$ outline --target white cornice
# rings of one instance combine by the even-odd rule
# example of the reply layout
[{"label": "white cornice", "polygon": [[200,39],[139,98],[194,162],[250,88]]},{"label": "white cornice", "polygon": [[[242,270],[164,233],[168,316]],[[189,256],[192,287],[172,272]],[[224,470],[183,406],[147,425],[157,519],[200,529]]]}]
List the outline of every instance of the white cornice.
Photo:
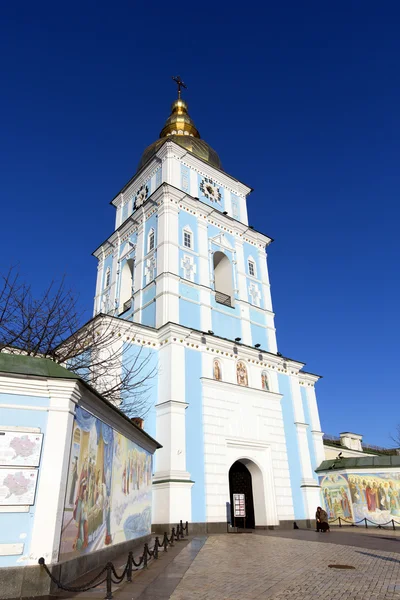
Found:
[{"label": "white cornice", "polygon": [[232,383],[220,381],[204,377],[201,377],[201,381],[204,387],[210,388],[214,391],[223,390],[228,393],[232,393],[234,389],[244,395],[254,395],[265,400],[280,402],[284,395],[273,392],[251,387],[245,386],[241,386],[236,383]]},{"label": "white cornice", "polygon": [[182,344],[189,349],[208,352],[216,358],[225,357],[244,360],[258,366],[274,370],[278,373],[289,375],[297,375],[301,380],[303,374],[300,370],[305,364],[300,362],[241,344],[237,344],[233,341],[186,327],[173,323],[168,323],[157,329],[152,328],[116,317],[104,315],[98,315],[95,319],[107,326],[112,325],[118,338],[122,338],[123,341],[145,346],[156,350],[167,344]]}]

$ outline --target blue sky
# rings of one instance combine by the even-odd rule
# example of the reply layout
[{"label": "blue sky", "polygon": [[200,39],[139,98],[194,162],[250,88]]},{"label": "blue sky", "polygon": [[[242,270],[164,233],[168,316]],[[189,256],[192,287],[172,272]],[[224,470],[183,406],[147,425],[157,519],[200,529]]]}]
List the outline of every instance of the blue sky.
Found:
[{"label": "blue sky", "polygon": [[317,389],[323,431],[334,434],[348,430],[363,434],[368,443],[386,445],[400,420],[397,377],[399,354],[399,251],[398,238],[399,202],[400,84],[398,64],[400,57],[400,9],[398,3],[350,2],[327,3],[317,2],[248,3],[237,8],[231,3],[91,2],[73,3],[21,2],[3,6],[0,27],[0,121],[2,270],[15,263],[38,290],[65,273],[90,317],[95,287],[96,261],[90,254],[112,231],[115,211],[108,203],[133,174],[143,149],[157,138],[176,93],[170,76],[179,73],[189,86],[186,96],[191,114],[203,138],[219,152],[225,170],[255,188],[249,199],[250,224],[276,239],[268,253],[279,348],[283,354],[307,363],[307,369],[324,376]]}]

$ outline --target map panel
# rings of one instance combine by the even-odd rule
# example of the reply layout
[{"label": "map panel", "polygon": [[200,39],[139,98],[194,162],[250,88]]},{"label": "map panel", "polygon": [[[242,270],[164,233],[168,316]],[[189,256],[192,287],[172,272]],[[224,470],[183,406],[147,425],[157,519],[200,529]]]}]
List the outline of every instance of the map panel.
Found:
[{"label": "map panel", "polygon": [[30,433],[14,431],[0,431],[0,466],[39,466],[40,456],[43,438],[43,434],[39,433]]},{"label": "map panel", "polygon": [[25,469],[23,470],[3,468],[0,471],[0,506],[19,505],[34,505],[35,492],[38,474],[38,469]]}]

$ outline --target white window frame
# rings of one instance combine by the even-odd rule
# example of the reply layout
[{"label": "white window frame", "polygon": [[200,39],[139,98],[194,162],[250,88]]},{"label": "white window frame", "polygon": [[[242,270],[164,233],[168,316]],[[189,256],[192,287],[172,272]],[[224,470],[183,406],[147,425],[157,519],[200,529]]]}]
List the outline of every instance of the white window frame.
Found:
[{"label": "white window frame", "polygon": [[189,231],[185,230],[183,232],[183,246],[188,249],[192,249],[192,235]]},{"label": "white window frame", "polygon": [[148,235],[148,253],[154,250],[155,248],[155,232],[154,228],[151,228]]},{"label": "white window frame", "polygon": [[[190,227],[188,226],[184,226],[182,232],[182,244],[183,248],[190,250],[194,250],[194,236],[192,231]],[[185,235],[190,237],[190,246],[187,246],[185,242]]]},{"label": "white window frame", "polygon": [[105,282],[104,289],[106,289],[110,286],[111,280],[111,271],[110,267],[107,267],[105,275]]},{"label": "white window frame", "polygon": [[[248,261],[248,273],[250,277],[257,277],[257,273],[256,264],[253,258],[251,257],[249,257],[247,263]],[[253,273],[251,273],[251,268],[253,271]]]}]

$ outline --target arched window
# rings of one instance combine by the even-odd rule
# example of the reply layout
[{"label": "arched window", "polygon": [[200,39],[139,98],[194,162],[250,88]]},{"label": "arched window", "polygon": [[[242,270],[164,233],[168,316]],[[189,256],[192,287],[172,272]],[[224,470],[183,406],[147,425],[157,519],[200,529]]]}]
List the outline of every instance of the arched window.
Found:
[{"label": "arched window", "polygon": [[155,247],[155,232],[153,228],[149,231],[148,238],[148,252],[151,252]]},{"label": "arched window", "polygon": [[237,383],[242,386],[248,386],[248,381],[247,368],[244,362],[242,361],[238,361],[237,364],[236,368],[237,376]]},{"label": "arched window", "polygon": [[213,367],[213,376],[215,380],[220,381],[222,380],[222,371],[220,361],[216,360],[214,360]]},{"label": "arched window", "polygon": [[268,374],[266,370],[262,371],[261,378],[262,389],[266,391],[270,391],[270,388]]},{"label": "arched window", "polygon": [[109,266],[106,271],[105,278],[105,288],[109,287],[111,279],[111,271]]},{"label": "arched window", "polygon": [[134,264],[133,259],[128,259],[124,264],[122,270],[121,277],[120,300],[120,314],[124,312],[130,308],[132,300],[133,273],[133,266]]},{"label": "arched window", "polygon": [[229,258],[221,251],[215,252],[213,257],[214,275],[214,279],[216,295],[215,298],[217,302],[228,306],[232,306],[233,291],[232,272],[232,267]]}]

